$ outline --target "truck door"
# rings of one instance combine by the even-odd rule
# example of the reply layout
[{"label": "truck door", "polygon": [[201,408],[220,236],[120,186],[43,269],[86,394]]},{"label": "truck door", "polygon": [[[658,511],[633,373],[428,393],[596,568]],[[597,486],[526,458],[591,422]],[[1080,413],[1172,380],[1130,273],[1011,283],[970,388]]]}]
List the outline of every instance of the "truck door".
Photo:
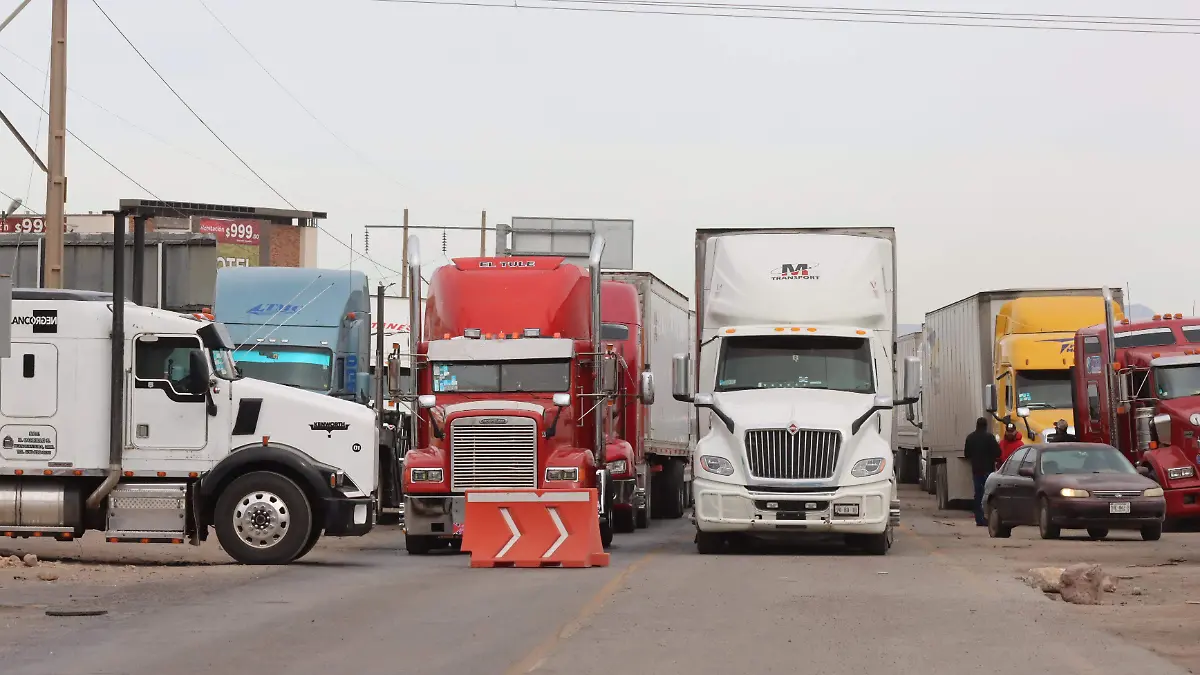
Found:
[{"label": "truck door", "polygon": [[141,335],[135,342],[133,387],[131,396],[130,437],[132,445],[139,449],[156,450],[201,450],[206,445],[208,420],[205,391],[193,391],[190,352],[203,349],[200,340],[194,337]]}]

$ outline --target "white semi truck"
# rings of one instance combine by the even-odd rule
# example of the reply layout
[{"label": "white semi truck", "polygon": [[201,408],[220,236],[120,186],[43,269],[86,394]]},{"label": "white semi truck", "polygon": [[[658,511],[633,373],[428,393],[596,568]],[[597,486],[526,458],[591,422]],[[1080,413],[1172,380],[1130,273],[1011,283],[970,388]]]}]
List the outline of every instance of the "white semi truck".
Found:
[{"label": "white semi truck", "polygon": [[45,537],[68,541],[98,530],[111,542],[200,544],[212,525],[225,552],[246,564],[286,564],[306,554],[321,536],[358,536],[368,533],[375,521],[378,431],[372,409],[350,401],[239,376],[231,356],[232,344],[224,325],[163,310],[115,302],[110,294],[85,291],[18,289],[13,291],[10,358],[0,360],[0,534],[11,537]]},{"label": "white semi truck", "polygon": [[900,513],[893,464],[893,407],[917,401],[920,388],[920,360],[904,361],[905,398],[893,399],[895,373],[895,249],[893,228],[793,228],[789,229],[699,229],[696,242],[697,342],[692,356],[678,355],[673,360],[673,395],[698,407],[699,437],[693,455],[696,542],[699,553],[719,553],[734,535],[783,538],[813,533],[846,534],[847,542],[879,556],[889,552]]}]

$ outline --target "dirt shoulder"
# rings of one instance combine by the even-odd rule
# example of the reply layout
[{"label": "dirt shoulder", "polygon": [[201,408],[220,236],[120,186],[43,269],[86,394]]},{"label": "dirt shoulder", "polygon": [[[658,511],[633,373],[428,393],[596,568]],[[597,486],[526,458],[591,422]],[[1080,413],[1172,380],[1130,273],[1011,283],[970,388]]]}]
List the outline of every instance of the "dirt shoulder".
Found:
[{"label": "dirt shoulder", "polygon": [[[1200,640],[1196,640],[1200,608],[1200,533],[1165,533],[1160,541],[1144,542],[1138,533],[1114,531],[1105,541],[1090,541],[1082,531],[1066,531],[1060,540],[1041,540],[1035,527],[1016,527],[1010,539],[990,539],[985,528],[976,526],[970,514],[963,511],[937,511],[934,499],[909,485],[901,488],[903,528],[932,550],[979,574],[1001,578],[1023,577],[1030,569],[1041,567],[1065,567],[1077,563],[1101,564],[1106,573],[1118,579],[1117,591],[1106,594],[1100,606],[1072,606],[1072,612],[1109,633],[1149,649],[1195,673],[1200,673]],[[1057,598],[1047,597],[1046,602],[1057,602]],[[1041,595],[1040,591],[1030,588],[1030,593]]]}]

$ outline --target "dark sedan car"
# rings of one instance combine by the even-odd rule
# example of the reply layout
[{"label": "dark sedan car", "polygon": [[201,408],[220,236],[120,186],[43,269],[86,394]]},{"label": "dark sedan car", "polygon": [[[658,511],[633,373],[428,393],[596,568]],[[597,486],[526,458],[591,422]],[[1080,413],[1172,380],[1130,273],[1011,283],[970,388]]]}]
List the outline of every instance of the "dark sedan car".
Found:
[{"label": "dark sedan car", "polygon": [[1014,526],[1037,525],[1043,539],[1058,539],[1062,529],[1085,529],[1091,538],[1100,539],[1106,537],[1111,529],[1139,530],[1144,540],[1156,540],[1161,537],[1166,506],[1162,488],[1152,480],[1140,474],[1119,450],[1107,444],[1064,442],[1060,443],[1027,445],[1015,451],[1001,468],[987,479],[984,492],[984,504],[990,537],[1008,538]]}]

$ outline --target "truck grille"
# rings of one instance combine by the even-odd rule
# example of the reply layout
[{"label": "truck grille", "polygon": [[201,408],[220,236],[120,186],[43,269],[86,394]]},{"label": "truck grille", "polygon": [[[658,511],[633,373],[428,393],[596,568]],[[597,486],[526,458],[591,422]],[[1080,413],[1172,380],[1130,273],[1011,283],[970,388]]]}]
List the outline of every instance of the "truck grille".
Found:
[{"label": "truck grille", "polygon": [[451,459],[450,474],[452,491],[459,492],[469,489],[494,488],[537,488],[537,428],[534,420],[524,417],[479,416],[459,418],[453,421],[450,430],[450,449]]},{"label": "truck grille", "polygon": [[747,432],[745,442],[751,475],[757,478],[778,479],[827,479],[833,476],[839,456],[841,435],[835,431],[800,429],[795,434],[786,429],[769,429],[765,430],[751,430]]}]

